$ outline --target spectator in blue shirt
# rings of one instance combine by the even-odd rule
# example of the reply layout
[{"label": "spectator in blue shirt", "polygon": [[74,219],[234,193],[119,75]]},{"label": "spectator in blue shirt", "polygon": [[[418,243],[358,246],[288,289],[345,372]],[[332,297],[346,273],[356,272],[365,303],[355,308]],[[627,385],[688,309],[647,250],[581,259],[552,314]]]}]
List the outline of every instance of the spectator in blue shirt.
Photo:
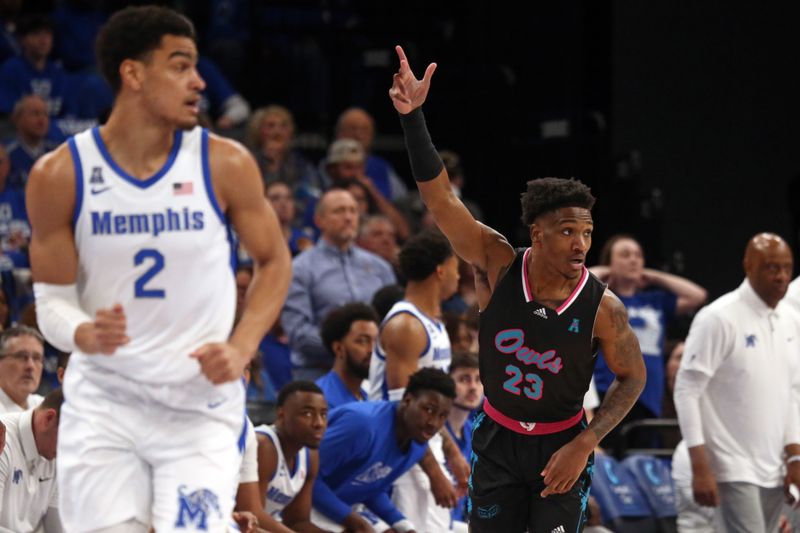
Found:
[{"label": "spectator in blue shirt", "polygon": [[[628,422],[660,416],[665,388],[664,368],[666,363],[664,348],[664,340],[667,323],[676,315],[693,312],[705,302],[707,295],[706,290],[686,278],[644,267],[644,257],[641,246],[631,235],[615,235],[608,240],[601,251],[600,258],[601,265],[589,269],[600,279],[607,282],[608,286],[626,307],[630,324],[638,339],[647,369],[647,380],[646,385],[637,402],[626,417],[602,442],[603,448],[616,449],[621,443],[620,429]],[[594,377],[599,396],[604,397],[615,377],[608,368],[603,357],[598,357]],[[634,447],[650,447],[654,445],[652,432],[638,431],[632,434],[632,441],[628,443]]]},{"label": "spectator in blue shirt", "polygon": [[382,287],[397,282],[391,266],[383,259],[354,245],[358,227],[358,216],[356,202],[348,191],[335,189],[325,193],[317,205],[315,221],[321,233],[317,244],[293,259],[293,275],[281,320],[284,330],[289,336],[294,379],[315,380],[330,370],[334,359],[324,346],[318,330],[324,317],[334,308],[355,301],[369,302],[376,291]]},{"label": "spectator in blue shirt", "polygon": [[0,257],[0,270],[11,270],[15,268],[29,268],[29,263],[27,251],[31,233],[26,210],[24,192],[20,188],[12,186],[8,182],[10,171],[10,162],[6,147],[0,144],[0,246],[2,253]]},{"label": "spectator in blue shirt", "polygon": [[352,402],[331,411],[328,421],[328,427],[320,447],[320,472],[314,487],[312,522],[325,530],[341,525],[351,532],[372,532],[373,528],[361,515],[353,510],[354,505],[363,504],[397,532],[415,531],[415,526],[400,513],[389,498],[387,491],[395,480],[421,459],[427,449],[427,441],[441,429],[448,416],[455,394],[455,387],[451,378],[439,369],[425,368],[412,375],[401,402]]},{"label": "spectator in blue shirt", "polygon": [[362,382],[368,378],[372,351],[377,337],[379,320],[376,312],[371,306],[360,302],[354,302],[335,309],[329,313],[323,322],[320,331],[324,345],[334,357],[333,369],[317,380],[316,384],[321,388],[331,409],[350,402],[367,400],[367,393],[361,386]]},{"label": "spectator in blue shirt", "polygon": [[62,116],[65,112],[65,101],[68,88],[67,74],[61,66],[49,59],[53,44],[53,26],[49,18],[40,14],[31,14],[19,18],[16,35],[20,42],[22,52],[20,56],[9,58],[0,68],[0,112],[10,114],[17,101],[26,94],[35,94],[41,97],[47,102],[48,112],[51,117]]},{"label": "spectator in blue shirt", "polygon": [[48,138],[50,124],[46,102],[40,97],[36,95],[25,95],[15,105],[11,117],[16,129],[16,136],[7,146],[8,151],[11,162],[11,176],[8,182],[14,186],[23,187],[32,166],[38,158],[57,147],[59,143]]}]

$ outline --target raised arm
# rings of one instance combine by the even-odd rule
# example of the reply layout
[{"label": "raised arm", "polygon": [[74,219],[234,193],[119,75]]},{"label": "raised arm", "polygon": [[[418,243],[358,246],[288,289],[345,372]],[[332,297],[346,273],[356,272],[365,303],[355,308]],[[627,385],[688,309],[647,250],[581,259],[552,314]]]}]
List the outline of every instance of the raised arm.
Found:
[{"label": "raised arm", "polygon": [[675,314],[682,314],[692,312],[701,306],[707,300],[707,292],[704,288],[689,280],[680,276],[652,269],[644,269],[643,276],[645,282],[651,284],[656,285],[672,293],[677,297]]},{"label": "raised arm", "polygon": [[476,221],[453,191],[446,170],[430,138],[421,108],[426,98],[436,64],[432,63],[427,68],[422,80],[416,78],[401,47],[397,46],[396,50],[400,61],[400,68],[393,78],[393,84],[389,94],[395,108],[400,114],[412,171],[423,201],[433,216],[437,225],[447,237],[458,256],[487,273],[490,284],[493,288],[501,270],[513,261],[514,251],[502,235],[490,228]]}]

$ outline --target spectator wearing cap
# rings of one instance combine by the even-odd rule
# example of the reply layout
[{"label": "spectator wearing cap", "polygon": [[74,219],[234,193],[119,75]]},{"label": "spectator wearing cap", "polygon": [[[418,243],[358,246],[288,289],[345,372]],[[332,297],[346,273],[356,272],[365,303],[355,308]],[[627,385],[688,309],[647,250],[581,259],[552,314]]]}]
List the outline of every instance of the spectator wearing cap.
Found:
[{"label": "spectator wearing cap", "polygon": [[348,189],[360,203],[359,210],[362,218],[367,215],[381,214],[388,218],[394,226],[399,240],[406,240],[409,235],[409,225],[405,218],[385,195],[375,186],[373,182],[366,174],[366,152],[360,143],[352,139],[339,139],[330,145],[326,162],[327,173],[330,179],[332,187]]},{"label": "spectator wearing cap", "polygon": [[332,309],[355,301],[370,302],[376,291],[382,287],[397,282],[390,264],[375,254],[362,249],[354,244],[358,229],[358,214],[355,200],[348,191],[341,189],[331,189],[323,195],[316,207],[315,221],[321,232],[320,237],[315,246],[299,254],[293,261],[293,276],[281,318],[284,331],[288,334],[291,351],[292,372],[295,379],[316,380],[331,369],[334,357],[324,346],[319,330],[322,321]]},{"label": "spectator wearing cap", "polygon": [[48,113],[51,117],[62,116],[65,112],[65,103],[68,86],[67,74],[61,66],[49,59],[53,44],[53,24],[47,16],[39,14],[31,14],[20,18],[17,24],[16,34],[21,46],[22,54],[7,60],[0,68],[0,113],[8,114],[12,112],[17,101],[26,94],[37,94],[47,103]]},{"label": "spectator wearing cap", "polygon": [[408,194],[408,189],[391,164],[385,159],[370,152],[372,147],[375,136],[375,125],[374,120],[370,114],[362,108],[356,107],[351,107],[342,112],[336,122],[335,139],[352,139],[358,141],[366,153],[365,162],[365,173],[384,197],[392,201],[396,201]]}]

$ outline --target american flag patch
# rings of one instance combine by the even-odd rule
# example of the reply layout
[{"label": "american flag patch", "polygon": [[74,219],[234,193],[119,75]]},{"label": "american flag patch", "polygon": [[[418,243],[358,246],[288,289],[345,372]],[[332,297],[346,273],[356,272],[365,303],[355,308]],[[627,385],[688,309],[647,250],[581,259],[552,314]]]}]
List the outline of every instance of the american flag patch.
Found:
[{"label": "american flag patch", "polygon": [[193,194],[193,182],[184,182],[182,183],[173,183],[173,189],[174,195],[182,195]]}]

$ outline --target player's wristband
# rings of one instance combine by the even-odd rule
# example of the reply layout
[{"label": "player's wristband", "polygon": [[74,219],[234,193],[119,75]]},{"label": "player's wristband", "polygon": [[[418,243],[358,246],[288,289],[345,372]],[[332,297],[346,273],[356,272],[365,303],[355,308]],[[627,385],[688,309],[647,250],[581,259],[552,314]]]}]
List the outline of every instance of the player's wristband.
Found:
[{"label": "player's wristband", "polygon": [[791,463],[800,461],[800,455],[793,455],[789,457],[785,461],[787,465]]},{"label": "player's wristband", "polygon": [[64,352],[71,352],[77,349],[74,338],[76,329],[85,322],[92,322],[92,318],[82,309],[79,300],[76,284],[63,285],[37,282],[33,284],[36,306],[37,323],[45,339],[58,349]]},{"label": "player's wristband", "polygon": [[392,524],[392,528],[399,533],[406,533],[409,531],[415,530],[415,527],[411,521],[407,519],[403,519]]},{"label": "player's wristband", "polygon": [[439,175],[444,167],[443,161],[433,144],[425,122],[421,108],[417,108],[407,114],[400,114],[400,121],[403,129],[413,177],[418,182],[431,181]]}]

